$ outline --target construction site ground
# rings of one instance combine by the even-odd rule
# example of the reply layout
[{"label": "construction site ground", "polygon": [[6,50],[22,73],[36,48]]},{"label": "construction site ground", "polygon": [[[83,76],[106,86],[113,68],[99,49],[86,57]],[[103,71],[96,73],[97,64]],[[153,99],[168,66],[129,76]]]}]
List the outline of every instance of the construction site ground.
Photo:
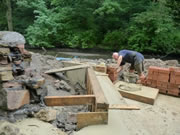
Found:
[{"label": "construction site ground", "polygon": [[123,99],[127,104],[139,106],[141,110],[109,110],[109,116],[108,125],[98,125],[86,127],[75,133],[75,135],[111,135],[109,134],[118,135],[179,135],[180,133],[180,107],[179,109],[180,103],[180,99],[175,97],[159,94],[156,101],[154,105],[150,105],[136,101],[124,98]]}]

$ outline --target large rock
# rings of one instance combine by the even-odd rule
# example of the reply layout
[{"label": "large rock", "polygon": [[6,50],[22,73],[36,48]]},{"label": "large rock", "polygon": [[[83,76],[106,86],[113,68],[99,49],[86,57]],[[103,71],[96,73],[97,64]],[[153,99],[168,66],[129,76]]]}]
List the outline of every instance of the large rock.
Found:
[{"label": "large rock", "polygon": [[18,45],[24,45],[25,44],[25,40],[24,36],[17,32],[4,31],[0,31],[0,46],[3,45],[3,46],[16,47]]},{"label": "large rock", "polygon": [[55,120],[56,118],[57,111],[49,108],[50,109],[44,109],[40,110],[36,115],[35,113],[35,117],[36,117],[44,121],[48,121],[47,122]]}]

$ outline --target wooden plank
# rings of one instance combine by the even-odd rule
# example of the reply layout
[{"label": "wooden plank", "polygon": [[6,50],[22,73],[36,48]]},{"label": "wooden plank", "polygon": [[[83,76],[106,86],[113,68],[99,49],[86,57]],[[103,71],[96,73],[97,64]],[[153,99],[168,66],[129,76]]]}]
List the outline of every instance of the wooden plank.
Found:
[{"label": "wooden plank", "polygon": [[49,70],[44,73],[49,74],[50,74],[58,72],[66,71],[79,69],[83,68],[87,68],[90,66],[88,65],[76,65],[78,66],[64,67],[66,68],[55,69]]},{"label": "wooden plank", "polygon": [[106,112],[85,112],[83,113],[78,113],[77,116],[77,128],[80,129],[87,126],[91,125],[106,124],[108,123],[108,113]]},{"label": "wooden plank", "polygon": [[103,93],[104,93],[109,105],[114,104],[126,104],[122,97],[119,93],[114,86],[112,82],[109,78],[108,76],[97,76],[97,79],[103,91]]},{"label": "wooden plank", "polygon": [[108,76],[108,74],[100,72],[97,72],[95,71],[96,76]]},{"label": "wooden plank", "polygon": [[13,74],[12,76],[12,71],[3,71],[1,72],[0,73],[0,80],[3,81],[9,81],[14,79]]},{"label": "wooden plank", "polygon": [[0,67],[0,72],[7,71],[12,71],[12,67],[9,65],[8,66]]},{"label": "wooden plank", "polygon": [[154,88],[152,88],[136,84],[128,83],[120,81],[116,83],[115,86],[123,97],[124,97],[138,101],[145,103],[147,103],[153,105],[158,95],[159,91],[158,89]]},{"label": "wooden plank", "polygon": [[93,66],[93,69],[98,72],[105,73],[107,72],[107,67],[104,65],[97,65]]},{"label": "wooden plank", "polygon": [[140,108],[136,106],[132,105],[125,105],[117,104],[113,104],[109,106],[109,109],[113,109],[126,110],[140,110]]},{"label": "wooden plank", "polygon": [[88,93],[93,93],[95,96],[96,97],[97,109],[102,109],[107,110],[108,108],[108,104],[107,99],[106,99],[102,89],[98,81],[94,71],[92,70],[94,69],[88,68],[87,71],[87,87]]},{"label": "wooden plank", "polygon": [[9,55],[10,53],[10,49],[8,48],[0,48],[0,54],[5,55]]},{"label": "wooden plank", "polygon": [[44,98],[45,102],[46,105],[49,106],[63,106],[78,105],[95,105],[95,96],[93,95],[77,95],[75,96],[47,96]]}]

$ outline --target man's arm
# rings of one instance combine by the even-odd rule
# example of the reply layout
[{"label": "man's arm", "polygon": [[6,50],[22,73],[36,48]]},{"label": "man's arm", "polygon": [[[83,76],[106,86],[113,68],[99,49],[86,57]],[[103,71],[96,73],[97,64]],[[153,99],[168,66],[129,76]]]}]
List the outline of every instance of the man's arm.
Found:
[{"label": "man's arm", "polygon": [[117,72],[119,72],[124,68],[121,66],[120,65],[122,61],[122,56],[120,55],[117,61]]},{"label": "man's arm", "polygon": [[120,55],[117,61],[118,66],[120,66],[120,65],[122,61],[122,55]]}]

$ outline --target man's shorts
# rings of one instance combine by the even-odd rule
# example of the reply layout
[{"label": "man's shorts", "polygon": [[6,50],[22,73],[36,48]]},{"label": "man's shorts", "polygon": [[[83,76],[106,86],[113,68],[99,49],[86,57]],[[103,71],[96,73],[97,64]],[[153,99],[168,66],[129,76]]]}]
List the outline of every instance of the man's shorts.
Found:
[{"label": "man's shorts", "polygon": [[141,63],[139,63],[135,65],[131,64],[130,69],[133,70],[135,69],[138,73],[139,74],[141,74],[144,70],[144,65],[142,61]]}]

